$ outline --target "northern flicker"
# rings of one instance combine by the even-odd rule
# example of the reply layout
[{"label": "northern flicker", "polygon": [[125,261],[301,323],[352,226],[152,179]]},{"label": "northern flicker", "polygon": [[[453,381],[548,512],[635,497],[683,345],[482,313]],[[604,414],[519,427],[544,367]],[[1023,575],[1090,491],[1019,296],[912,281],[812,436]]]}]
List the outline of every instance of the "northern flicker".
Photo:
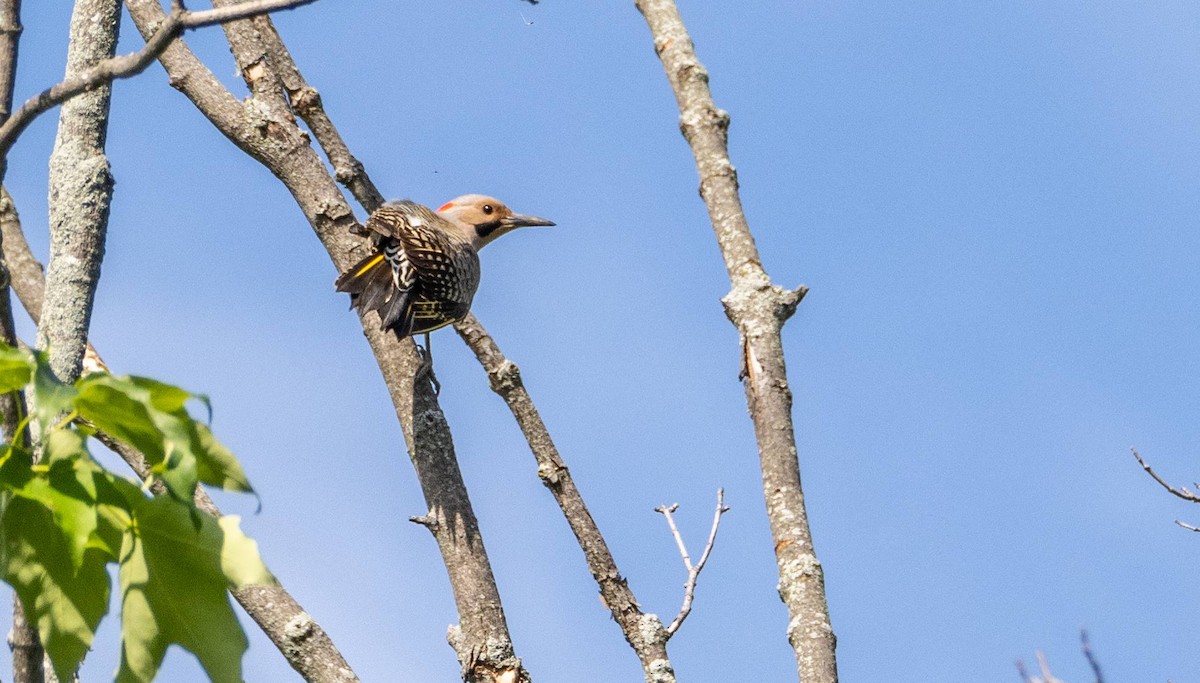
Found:
[{"label": "northern flicker", "polygon": [[554,221],[515,213],[498,200],[483,195],[464,195],[445,204],[435,212],[424,206],[408,200],[388,201],[373,212],[366,223],[367,230],[375,239],[377,249],[338,278],[335,284],[337,291],[351,294],[351,306],[364,313],[378,311],[382,330],[392,329],[399,338],[431,331],[456,322],[467,315],[480,281],[478,250],[505,233],[522,226],[554,226]]}]

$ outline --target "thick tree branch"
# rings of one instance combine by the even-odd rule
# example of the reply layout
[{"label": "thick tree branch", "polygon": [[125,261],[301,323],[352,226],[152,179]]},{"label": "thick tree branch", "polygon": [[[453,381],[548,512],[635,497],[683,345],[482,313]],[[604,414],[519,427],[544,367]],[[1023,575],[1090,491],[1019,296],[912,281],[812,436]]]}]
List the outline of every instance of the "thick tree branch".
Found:
[{"label": "thick tree branch", "polygon": [[646,680],[652,683],[666,683],[676,680],[665,644],[670,636],[656,615],[643,613],[626,581],[621,575],[604,538],[591,515],[521,378],[518,367],[507,359],[472,313],[455,325],[456,331],[474,353],[488,375],[492,389],[504,399],[522,431],[536,460],[538,476],[554,496],[581,548],[590,571],[599,587],[601,597],[641,662]]},{"label": "thick tree branch", "polygon": [[[105,152],[111,85],[104,82],[66,102],[61,110],[55,145],[50,158],[50,252],[42,314],[38,327],[38,347],[49,351],[50,368],[64,383],[72,383],[80,374],[95,293],[98,284],[114,182]],[[68,81],[94,70],[96,66],[114,55],[118,34],[121,0],[80,0],[75,6],[71,21],[66,73]]]},{"label": "thick tree branch", "polygon": [[[233,592],[234,597],[306,681],[324,683],[355,683],[359,681],[321,627],[303,609],[282,586],[249,586]],[[41,294],[46,284],[42,267],[30,250],[20,225],[19,219],[6,190],[0,189],[0,226],[3,239],[3,261],[10,265],[12,287],[35,323],[39,321]],[[146,479],[152,474],[143,454],[99,431],[96,437],[122,458],[140,478]],[[195,502],[200,509],[216,518],[222,513],[203,489],[198,486]],[[107,371],[90,345],[84,360],[84,372]],[[29,302],[36,302],[38,307],[31,306]]]},{"label": "thick tree branch", "polygon": [[668,637],[673,636],[691,612],[696,585],[700,574],[708,560],[715,543],[721,516],[731,508],[724,505],[723,489],[718,489],[716,506],[709,536],[699,561],[693,565],[685,544],[672,515],[678,508],[678,504],[658,506],[655,510],[663,514],[679,550],[688,575],[684,588],[683,604],[677,616],[666,629]]},{"label": "thick tree branch", "polygon": [[[450,633],[467,681],[509,680],[520,683],[529,678],[515,655],[497,589],[455,457],[448,426],[432,392],[424,382],[414,387],[413,376],[420,362],[412,342],[397,343],[393,335],[379,331],[376,320],[361,321],[400,419],[428,506],[428,516],[437,522],[431,527],[450,577],[461,624]],[[365,245],[351,233],[361,228],[335,182],[292,117],[269,88],[281,81],[273,64],[263,56],[269,51],[263,36],[273,29],[264,17],[241,27],[231,27],[227,32],[234,53],[254,96],[244,105],[224,89],[181,41],[174,41],[159,57],[174,86],[186,95],[220,132],[275,174],[291,192],[339,271],[351,266]],[[143,36],[152,34],[166,17],[156,0],[129,0],[129,10]]]},{"label": "thick tree branch", "polygon": [[[40,324],[43,297],[45,288],[45,276],[43,267],[33,254],[24,235],[14,201],[6,188],[0,186],[0,234],[3,246],[3,257],[8,268],[8,274],[11,290],[20,301],[35,325]],[[83,374],[94,372],[107,372],[108,368],[90,343],[86,347],[83,360]]]},{"label": "thick tree branch", "polygon": [[288,96],[292,109],[305,123],[326,155],[333,168],[336,180],[349,189],[355,198],[368,213],[372,212],[385,200],[366,173],[362,164],[352,153],[325,111],[319,92],[306,82],[271,22],[267,20],[258,22],[260,40],[268,63],[272,66]]},{"label": "thick tree branch", "polygon": [[[136,52],[116,57],[109,51],[109,57],[68,74],[67,78],[26,101],[0,128],[0,159],[4,158],[14,142],[38,115],[76,96],[110,83],[114,80],[131,77],[140,73],[153,63],[171,41],[186,30],[218,24],[254,15],[291,8],[310,3],[316,0],[254,0],[231,7],[195,12],[186,11],[180,2],[175,3],[169,16],[147,40],[146,45]],[[0,14],[0,37],[7,32],[20,32],[20,25],[16,22],[4,22],[4,16]],[[0,51],[5,47],[0,41]]]},{"label": "thick tree branch", "polygon": [[727,315],[739,331],[742,345],[742,377],[758,444],[766,505],[777,559],[780,595],[789,611],[788,639],[796,653],[799,678],[806,683],[831,683],[837,680],[835,641],[825,596],[823,572],[814,550],[803,497],[791,412],[792,396],[788,385],[781,336],[782,325],[794,312],[807,289],[788,290],[773,284],[764,270],[740,202],[736,173],[729,157],[727,141],[729,114],[715,106],[708,84],[708,74],[696,56],[693,43],[673,0],[634,0],[651,31],[655,47],[679,106],[681,130],[694,153],[700,180],[700,186],[731,282],[731,291],[723,300]]}]

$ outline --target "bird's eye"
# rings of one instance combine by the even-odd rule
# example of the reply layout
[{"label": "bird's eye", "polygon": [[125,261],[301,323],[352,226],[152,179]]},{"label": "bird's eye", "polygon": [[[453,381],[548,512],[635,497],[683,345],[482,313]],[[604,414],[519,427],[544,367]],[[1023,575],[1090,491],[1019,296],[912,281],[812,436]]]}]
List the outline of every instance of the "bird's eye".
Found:
[{"label": "bird's eye", "polygon": [[494,206],[488,204],[483,205],[482,210],[486,215],[491,215],[494,211]]}]

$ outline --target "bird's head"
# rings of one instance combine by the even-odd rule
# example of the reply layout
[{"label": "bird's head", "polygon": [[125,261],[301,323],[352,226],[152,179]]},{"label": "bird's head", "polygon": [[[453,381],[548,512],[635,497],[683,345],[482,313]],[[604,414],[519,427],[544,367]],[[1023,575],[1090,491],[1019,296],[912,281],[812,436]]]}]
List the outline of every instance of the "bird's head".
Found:
[{"label": "bird's head", "polygon": [[518,227],[531,226],[555,226],[554,222],[543,218],[515,213],[497,199],[481,195],[472,194],[458,197],[440,207],[436,212],[456,225],[477,250],[504,234]]}]

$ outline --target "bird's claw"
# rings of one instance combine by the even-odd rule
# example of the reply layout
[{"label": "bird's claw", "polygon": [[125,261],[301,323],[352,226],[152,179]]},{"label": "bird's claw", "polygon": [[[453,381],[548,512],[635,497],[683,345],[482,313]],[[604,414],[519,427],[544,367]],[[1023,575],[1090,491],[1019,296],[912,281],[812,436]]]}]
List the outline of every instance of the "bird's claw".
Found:
[{"label": "bird's claw", "polygon": [[434,372],[432,358],[427,349],[419,343],[415,345],[421,361],[414,378],[419,381],[423,377],[427,378],[433,390],[435,397],[440,396],[441,385]]}]

